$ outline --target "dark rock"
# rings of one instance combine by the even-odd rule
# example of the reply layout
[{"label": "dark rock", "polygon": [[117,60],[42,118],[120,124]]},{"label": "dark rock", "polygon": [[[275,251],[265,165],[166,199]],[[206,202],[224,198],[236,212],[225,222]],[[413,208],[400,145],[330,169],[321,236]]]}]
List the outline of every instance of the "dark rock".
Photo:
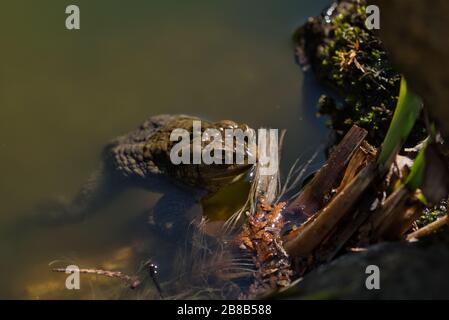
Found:
[{"label": "dark rock", "polygon": [[426,107],[430,110],[434,118],[440,125],[446,137],[449,137],[449,31],[447,23],[449,11],[449,1],[443,0],[424,1],[420,0],[370,0],[371,4],[379,5],[381,17],[380,35],[399,70],[404,73],[412,89],[424,99]]},{"label": "dark rock", "polygon": [[[447,274],[449,267],[449,243],[439,238],[438,240],[430,240],[423,242],[407,243],[403,242],[393,243],[385,243],[374,246],[364,252],[345,255],[327,265],[318,268],[307,275],[293,290],[289,296],[293,298],[332,299],[449,299],[449,278]],[[365,283],[367,278],[366,269],[368,265],[377,265],[380,270],[380,290],[367,290]]]}]

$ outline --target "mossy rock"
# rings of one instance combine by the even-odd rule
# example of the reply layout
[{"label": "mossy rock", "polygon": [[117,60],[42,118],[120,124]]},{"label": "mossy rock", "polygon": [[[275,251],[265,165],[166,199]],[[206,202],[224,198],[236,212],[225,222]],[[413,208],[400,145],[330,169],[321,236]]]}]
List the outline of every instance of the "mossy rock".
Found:
[{"label": "mossy rock", "polygon": [[[368,130],[368,141],[375,146],[380,146],[389,127],[398,98],[401,76],[399,72],[392,66],[389,56],[377,34],[365,26],[366,16],[366,1],[345,0],[336,2],[319,16],[310,18],[307,23],[296,31],[294,38],[296,44],[299,63],[306,69],[311,68],[318,80],[334,89],[342,101],[338,103],[333,97],[322,96],[318,104],[320,114],[329,116],[328,126],[334,131],[336,139],[332,143],[338,143],[351,126],[355,124]],[[421,122],[412,134],[409,142],[410,146],[425,137],[423,124]]]}]

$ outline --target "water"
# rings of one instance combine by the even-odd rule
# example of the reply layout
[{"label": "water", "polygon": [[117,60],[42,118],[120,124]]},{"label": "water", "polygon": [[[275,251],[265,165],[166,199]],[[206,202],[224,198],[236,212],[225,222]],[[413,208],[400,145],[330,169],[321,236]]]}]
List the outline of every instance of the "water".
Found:
[{"label": "water", "polygon": [[314,118],[314,107],[319,93],[309,81],[305,81],[293,57],[291,33],[310,16],[318,14],[329,1],[319,0],[171,1],[135,1],[126,3],[116,0],[76,1],[81,10],[81,30],[76,32],[65,31],[65,2],[44,0],[39,1],[3,0],[0,15],[2,41],[0,57],[0,196],[1,203],[0,216],[0,298],[78,298],[143,297],[139,292],[127,295],[119,282],[92,277],[83,277],[81,290],[69,291],[64,288],[65,276],[49,272],[49,263],[59,259],[64,266],[71,262],[84,267],[98,267],[134,272],[145,257],[164,259],[162,264],[168,264],[167,257],[161,258],[169,246],[156,235],[148,232],[140,214],[142,210],[154,204],[161,195],[156,193],[130,192],[90,219],[78,224],[48,229],[34,228],[12,233],[12,227],[20,218],[33,214],[38,204],[55,197],[71,198],[93,170],[98,166],[102,146],[111,139],[134,128],[149,116],[162,113],[185,113],[216,120],[227,118],[247,123],[255,128],[264,127],[288,129],[283,158],[283,168],[287,168],[298,155],[311,153],[323,142],[327,134],[322,121]]}]

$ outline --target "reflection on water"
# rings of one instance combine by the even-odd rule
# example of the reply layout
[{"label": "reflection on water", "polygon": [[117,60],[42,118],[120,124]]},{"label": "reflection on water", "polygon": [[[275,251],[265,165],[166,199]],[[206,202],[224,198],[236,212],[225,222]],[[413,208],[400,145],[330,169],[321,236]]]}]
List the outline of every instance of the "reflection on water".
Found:
[{"label": "reflection on water", "polygon": [[81,31],[71,32],[64,29],[65,5],[54,1],[4,0],[0,17],[0,27],[3,31],[0,82],[0,192],[1,196],[0,235],[0,298],[144,298],[144,290],[131,292],[117,280],[109,280],[99,277],[83,277],[81,291],[64,290],[65,275],[50,273],[48,264],[55,260],[65,264],[74,263],[82,267],[112,268],[135,274],[143,260],[151,258],[161,263],[161,282],[171,279],[171,244],[158,234],[149,231],[142,213],[154,204],[161,195],[132,190],[110,204],[97,215],[78,224],[49,229],[35,228],[12,232],[12,226],[21,217],[32,214],[37,204],[54,197],[71,198],[99,163],[99,155],[105,142],[118,135],[133,129],[149,116],[162,113],[186,113],[214,120],[229,118],[247,123],[256,128],[263,126],[288,130],[283,156],[285,168],[300,154],[314,151],[326,136],[323,124],[314,119],[312,105],[302,103],[302,76],[293,59],[290,36],[294,28],[326,6],[327,0],[207,1],[133,1],[126,4],[117,0],[77,1],[81,9]]}]

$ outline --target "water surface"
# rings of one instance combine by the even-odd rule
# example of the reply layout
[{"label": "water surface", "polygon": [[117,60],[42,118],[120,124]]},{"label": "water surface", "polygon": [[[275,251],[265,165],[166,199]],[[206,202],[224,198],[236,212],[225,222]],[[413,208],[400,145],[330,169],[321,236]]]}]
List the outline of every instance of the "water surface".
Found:
[{"label": "water surface", "polygon": [[[147,233],[139,215],[143,209],[154,204],[161,195],[156,193],[130,192],[111,204],[94,217],[81,223],[52,229],[34,228],[12,233],[12,226],[22,217],[33,214],[38,204],[55,197],[71,198],[99,163],[102,146],[111,139],[134,128],[149,116],[164,113],[186,113],[216,120],[225,118],[247,123],[255,128],[264,127],[288,129],[283,158],[283,169],[287,168],[298,155],[311,153],[324,141],[326,134],[323,122],[314,118],[314,106],[318,94],[304,79],[294,60],[291,39],[292,32],[310,16],[318,14],[328,1],[323,0],[167,1],[121,1],[115,0],[77,1],[81,11],[81,31],[65,31],[65,1],[43,1],[3,0],[0,16],[2,39],[0,83],[0,227],[1,235],[0,298],[99,298],[124,297],[118,283],[98,278],[87,278],[79,291],[64,290],[64,275],[50,274],[48,265],[52,261],[72,262],[81,266],[99,267],[134,272],[142,258],[148,256],[163,259],[162,264],[169,264],[161,253],[169,249],[157,235]],[[142,296],[139,292],[125,297],[138,298]]]}]

